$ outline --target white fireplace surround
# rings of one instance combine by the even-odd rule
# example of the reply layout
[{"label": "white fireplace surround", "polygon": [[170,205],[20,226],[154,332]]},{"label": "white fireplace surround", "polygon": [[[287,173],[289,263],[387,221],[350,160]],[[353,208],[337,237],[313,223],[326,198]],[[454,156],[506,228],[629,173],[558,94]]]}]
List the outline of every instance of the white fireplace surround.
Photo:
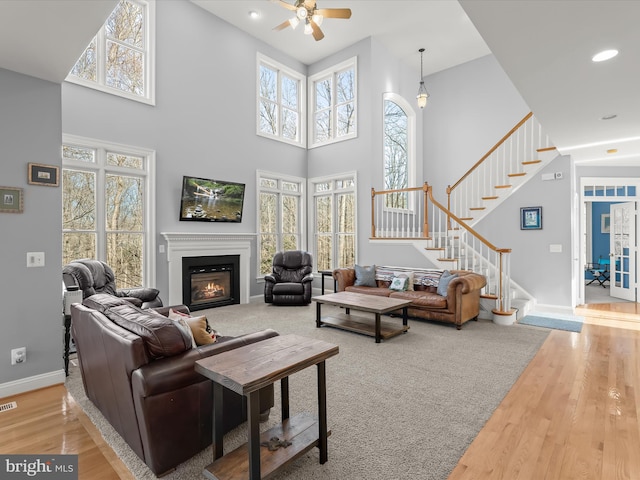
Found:
[{"label": "white fireplace surround", "polygon": [[255,238],[256,234],[225,234],[203,233],[178,233],[164,232],[160,234],[166,239],[167,245],[168,278],[169,282],[169,305],[183,304],[182,293],[182,258],[187,257],[215,256],[226,255],[240,255],[240,304],[249,303],[250,293],[250,277],[251,243]]}]

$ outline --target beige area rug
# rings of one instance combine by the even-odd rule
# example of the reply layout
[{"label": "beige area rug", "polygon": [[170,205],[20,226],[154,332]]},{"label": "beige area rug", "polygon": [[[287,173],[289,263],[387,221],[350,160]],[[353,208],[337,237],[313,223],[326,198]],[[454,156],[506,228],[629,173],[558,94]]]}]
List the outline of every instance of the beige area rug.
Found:
[{"label": "beige area rug", "polygon": [[[415,320],[409,320],[410,332],[375,345],[373,338],[328,327],[315,328],[315,303],[307,307],[279,307],[257,302],[202,311],[207,315],[214,328],[225,335],[237,335],[271,327],[281,334],[294,333],[339,344],[340,354],[327,360],[328,423],[332,433],[329,439],[329,461],[323,465],[318,464],[318,450],[313,449],[273,477],[277,479],[368,480],[408,479],[445,480],[464,452],[545,340],[548,331],[521,325],[499,326],[488,321],[468,322],[459,332],[454,326]],[[154,475],[120,438],[84,394],[78,368],[73,366],[66,387],[102,433],[105,439],[138,479],[155,479]],[[290,397],[291,415],[301,412],[317,413],[316,368],[309,368],[290,377]],[[170,480],[203,478],[202,469],[212,461],[212,452],[207,448],[164,478]],[[246,441],[246,429],[244,424],[225,436],[225,453]],[[263,430],[280,421],[279,388],[276,384],[276,407],[272,409],[269,421],[260,426]],[[323,314],[334,307],[323,306]],[[401,322],[398,317],[390,321]]]}]

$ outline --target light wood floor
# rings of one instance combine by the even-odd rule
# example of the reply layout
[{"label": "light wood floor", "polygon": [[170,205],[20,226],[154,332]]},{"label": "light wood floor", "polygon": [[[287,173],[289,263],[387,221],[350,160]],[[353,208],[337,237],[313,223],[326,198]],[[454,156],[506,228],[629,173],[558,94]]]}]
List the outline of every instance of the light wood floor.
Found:
[{"label": "light wood floor", "polygon": [[[640,314],[636,304],[600,304],[596,306],[584,306],[579,314],[588,316],[580,334],[554,330],[451,473],[449,480],[509,480],[640,479]],[[130,474],[61,385],[0,400],[0,404],[16,400],[20,408],[0,413],[0,450],[3,454],[18,453],[79,453],[79,476],[82,480],[133,479]]]}]

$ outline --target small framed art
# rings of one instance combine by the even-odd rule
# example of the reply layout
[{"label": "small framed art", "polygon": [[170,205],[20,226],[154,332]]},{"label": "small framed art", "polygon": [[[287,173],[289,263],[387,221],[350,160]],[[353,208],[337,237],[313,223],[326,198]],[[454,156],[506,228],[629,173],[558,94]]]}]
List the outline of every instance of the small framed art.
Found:
[{"label": "small framed art", "polygon": [[28,163],[28,184],[58,187],[59,184],[59,167],[55,166],[32,163]]},{"label": "small framed art", "polygon": [[9,213],[23,213],[23,188],[7,187],[0,187],[0,212]]},{"label": "small framed art", "polygon": [[601,214],[601,233],[610,233],[610,214]]},{"label": "small framed art", "polygon": [[520,210],[520,224],[521,222],[520,230],[529,230],[542,229],[542,207],[522,207]]}]

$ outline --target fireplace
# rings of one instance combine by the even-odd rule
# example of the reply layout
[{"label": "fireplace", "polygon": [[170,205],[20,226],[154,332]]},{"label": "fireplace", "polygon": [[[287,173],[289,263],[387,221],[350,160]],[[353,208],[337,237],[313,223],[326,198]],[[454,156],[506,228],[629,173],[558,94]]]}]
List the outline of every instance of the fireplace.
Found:
[{"label": "fireplace", "polygon": [[198,310],[240,303],[240,267],[239,269],[240,259],[239,255],[219,255],[215,256],[182,257],[182,264],[182,303],[188,306],[190,310]]}]

